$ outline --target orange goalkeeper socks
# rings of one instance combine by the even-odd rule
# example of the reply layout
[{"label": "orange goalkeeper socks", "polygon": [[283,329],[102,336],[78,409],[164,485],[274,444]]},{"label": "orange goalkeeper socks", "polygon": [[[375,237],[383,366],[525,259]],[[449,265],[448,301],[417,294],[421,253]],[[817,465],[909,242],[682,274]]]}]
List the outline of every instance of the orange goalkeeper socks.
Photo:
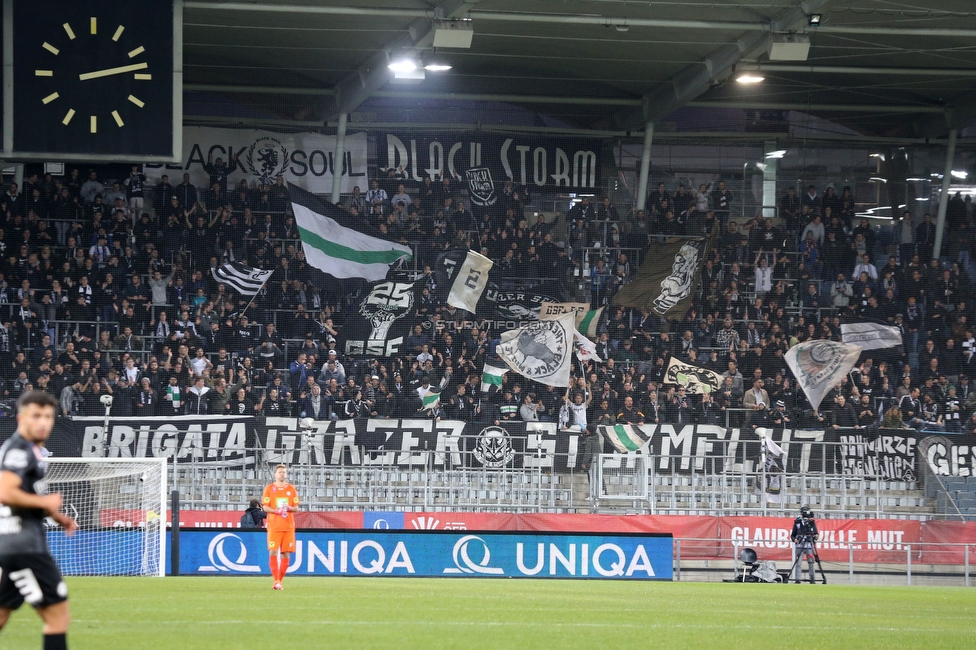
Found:
[{"label": "orange goalkeeper socks", "polygon": [[280,577],[279,558],[276,556],[269,556],[269,565],[273,578],[276,582],[280,581]]},{"label": "orange goalkeeper socks", "polygon": [[280,559],[278,578],[279,583],[285,577],[290,561],[290,556],[282,556]]}]

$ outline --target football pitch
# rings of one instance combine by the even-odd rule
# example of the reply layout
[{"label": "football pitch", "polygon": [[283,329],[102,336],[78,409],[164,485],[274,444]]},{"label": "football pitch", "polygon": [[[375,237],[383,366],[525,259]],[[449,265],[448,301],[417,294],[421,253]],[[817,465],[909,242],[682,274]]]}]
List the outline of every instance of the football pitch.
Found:
[{"label": "football pitch", "polygon": [[[953,588],[636,582],[493,579],[285,578],[285,592],[272,592],[270,578],[68,578],[73,619],[69,638],[70,648],[167,650],[241,648],[536,648],[636,648],[649,646],[690,648],[781,647],[795,648],[908,647],[972,648],[976,622],[976,589]],[[40,648],[40,621],[28,606],[16,612],[0,635],[0,648]]]}]

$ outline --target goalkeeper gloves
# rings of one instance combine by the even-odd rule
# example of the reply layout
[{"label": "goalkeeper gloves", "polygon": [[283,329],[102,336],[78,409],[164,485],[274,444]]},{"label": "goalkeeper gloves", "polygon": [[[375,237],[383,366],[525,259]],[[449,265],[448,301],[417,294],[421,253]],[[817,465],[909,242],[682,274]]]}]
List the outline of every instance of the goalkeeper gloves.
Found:
[{"label": "goalkeeper gloves", "polygon": [[277,510],[276,514],[282,517],[287,517],[288,512],[288,508],[287,506],[283,506]]}]

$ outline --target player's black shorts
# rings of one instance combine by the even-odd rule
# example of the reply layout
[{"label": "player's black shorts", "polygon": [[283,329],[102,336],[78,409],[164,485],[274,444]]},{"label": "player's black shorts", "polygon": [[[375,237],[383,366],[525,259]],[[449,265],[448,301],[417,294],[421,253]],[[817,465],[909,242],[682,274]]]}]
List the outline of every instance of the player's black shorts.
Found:
[{"label": "player's black shorts", "polygon": [[25,601],[36,608],[56,604],[67,600],[67,589],[57,565],[52,556],[46,553],[32,553],[0,556],[0,608],[18,609]]}]

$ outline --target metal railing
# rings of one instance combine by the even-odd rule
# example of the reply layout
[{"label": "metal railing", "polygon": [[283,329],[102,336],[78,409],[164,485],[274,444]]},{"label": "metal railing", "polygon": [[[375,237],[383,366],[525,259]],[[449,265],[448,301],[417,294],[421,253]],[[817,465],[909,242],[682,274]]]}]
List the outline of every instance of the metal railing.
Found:
[{"label": "metal railing", "polygon": [[[860,475],[791,470],[782,476],[781,488],[775,497],[765,493],[767,474],[757,461],[730,454],[704,457],[675,455],[614,456],[617,465],[603,472],[601,494],[594,504],[590,499],[589,479],[576,453],[559,455],[539,449],[514,453],[509,463],[498,469],[483,467],[476,458],[474,439],[460,441],[458,448],[431,450],[368,450],[337,445],[326,459],[312,433],[299,449],[251,449],[244,451],[246,460],[207,462],[191,457],[170,464],[171,482],[189,509],[234,509],[262,490],[270,479],[270,468],[280,461],[288,462],[304,503],[313,510],[392,509],[535,512],[569,512],[601,508],[632,513],[791,516],[800,505],[809,505],[831,517],[860,518],[939,518],[932,503],[914,480],[890,480],[874,475]],[[635,484],[634,458],[640,458],[648,477],[646,487]],[[818,443],[823,451],[810,449],[810,462],[834,452],[827,443]]]}]

